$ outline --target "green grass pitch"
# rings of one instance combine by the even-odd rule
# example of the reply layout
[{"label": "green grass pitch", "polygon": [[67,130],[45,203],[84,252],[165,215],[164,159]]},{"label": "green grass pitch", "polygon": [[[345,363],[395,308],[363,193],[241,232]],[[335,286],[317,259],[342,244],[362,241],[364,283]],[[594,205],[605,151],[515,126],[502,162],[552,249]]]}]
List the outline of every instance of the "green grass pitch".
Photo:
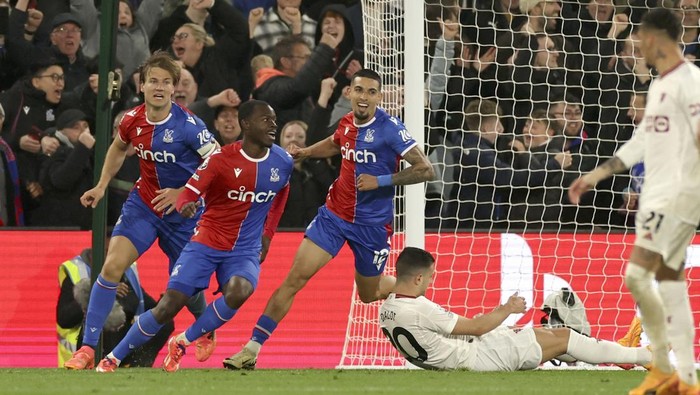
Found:
[{"label": "green grass pitch", "polygon": [[15,394],[118,394],[122,395],[151,394],[223,395],[234,394],[361,394],[365,395],[384,394],[515,394],[519,395],[582,394],[624,394],[643,379],[645,371],[593,370],[545,370],[503,373],[481,373],[461,371],[371,370],[277,370],[231,371],[224,369],[185,369],[169,375],[159,369],[137,368],[119,370],[113,374],[99,374],[93,371],[70,371],[55,369],[0,369],[0,394],[6,395]]}]

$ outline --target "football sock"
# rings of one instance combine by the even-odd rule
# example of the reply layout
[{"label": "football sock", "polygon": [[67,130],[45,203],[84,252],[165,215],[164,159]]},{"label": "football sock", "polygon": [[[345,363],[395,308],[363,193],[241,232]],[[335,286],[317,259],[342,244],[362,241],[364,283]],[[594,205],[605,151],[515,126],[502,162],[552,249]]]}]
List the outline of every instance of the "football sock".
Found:
[{"label": "football sock", "polygon": [[689,300],[686,283],[685,281],[663,281],[659,283],[659,292],[663,301],[664,307],[667,314],[667,326],[668,338],[675,354],[677,361],[677,368],[679,377],[683,382],[693,385],[697,384],[698,380],[694,364],[694,347],[693,343],[695,334],[694,323]]},{"label": "football sock", "polygon": [[248,344],[252,342],[258,344],[258,347],[253,346],[253,348],[245,346],[255,352],[260,350],[260,348],[265,342],[272,334],[277,327],[278,323],[268,316],[262,315],[258,320],[252,334],[251,340]]},{"label": "football sock", "polygon": [[209,304],[203,314],[186,330],[185,335],[188,342],[192,342],[205,334],[210,332],[220,327],[232,318],[236,313],[238,309],[233,309],[228,306],[225,301],[225,297],[221,296],[213,302]]},{"label": "football sock", "polygon": [[605,363],[629,363],[643,365],[649,364],[652,358],[651,353],[647,348],[635,348],[625,347],[615,342],[596,339],[582,335],[572,330],[570,336],[567,348],[567,354],[581,361],[592,364]]},{"label": "football sock", "polygon": [[117,283],[113,283],[106,280],[99,274],[98,277],[91,290],[86,316],[83,340],[83,344],[91,347],[96,348],[106,319],[112,309],[116,296]]},{"label": "football sock", "polygon": [[204,291],[201,291],[192,296],[187,302],[186,306],[192,315],[197,319],[203,314],[207,307],[206,300],[204,293]]},{"label": "football sock", "polygon": [[137,320],[130,328],[125,336],[114,349],[110,354],[119,361],[123,360],[132,352],[137,348],[146,343],[157,334],[163,325],[158,323],[153,315],[151,310],[149,310],[139,316]]},{"label": "football sock", "polygon": [[668,352],[668,340],[665,322],[666,316],[661,298],[658,291],[653,284],[653,274],[640,266],[629,262],[626,269],[625,278],[626,285],[632,294],[638,305],[644,329],[649,339],[651,350],[653,354],[653,365],[662,372],[668,374],[674,371],[669,359]]}]

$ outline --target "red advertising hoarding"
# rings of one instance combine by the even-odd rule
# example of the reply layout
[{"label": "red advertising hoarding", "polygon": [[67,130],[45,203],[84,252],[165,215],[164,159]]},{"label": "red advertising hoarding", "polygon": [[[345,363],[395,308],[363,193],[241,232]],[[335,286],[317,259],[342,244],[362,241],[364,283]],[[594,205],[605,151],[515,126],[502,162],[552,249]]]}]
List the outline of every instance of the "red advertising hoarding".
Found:
[{"label": "red advertising hoarding", "polygon": [[[634,312],[632,298],[624,287],[622,275],[633,235],[546,235],[481,234],[429,235],[426,239],[426,248],[438,256],[438,274],[428,296],[459,313],[470,315],[489,310],[515,290],[527,298],[530,306],[540,307],[547,293],[564,285],[570,285],[583,300],[594,336],[611,339],[622,336]],[[80,253],[90,242],[90,232],[28,231],[2,231],[0,235],[0,255],[5,281],[0,293],[2,312],[0,319],[0,367],[56,367],[56,352],[55,311],[58,293],[57,270],[62,262]],[[297,297],[292,310],[268,342],[258,362],[258,368],[334,368],[340,363],[352,298],[353,258],[347,247],[321,271]],[[193,357],[185,357],[182,367],[220,367],[222,359],[234,353],[248,340],[252,328],[270,295],[281,282],[290,266],[296,249],[303,235],[299,233],[277,233],[263,268],[258,289],[233,319],[218,332],[218,349],[206,363],[197,363]],[[167,261],[158,248],[154,247],[139,260],[139,272],[146,291],[157,298],[164,290],[167,278]],[[696,323],[700,321],[700,269],[689,268],[688,273],[691,299]],[[183,331],[193,320],[186,309],[176,317],[176,331]],[[513,323],[528,324],[537,320],[535,308],[521,317],[513,317]],[[700,266],[700,254],[690,246],[689,266]],[[211,301],[214,297],[210,290],[206,297]],[[692,243],[700,245],[700,236]]]}]

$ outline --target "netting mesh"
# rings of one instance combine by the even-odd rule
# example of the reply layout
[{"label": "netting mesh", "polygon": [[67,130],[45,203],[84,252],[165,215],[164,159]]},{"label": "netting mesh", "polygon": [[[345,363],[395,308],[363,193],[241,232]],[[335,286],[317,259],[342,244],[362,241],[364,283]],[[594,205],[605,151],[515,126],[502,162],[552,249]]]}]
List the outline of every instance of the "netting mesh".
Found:
[{"label": "netting mesh", "polygon": [[[566,191],[572,181],[613,155],[616,149],[631,137],[636,123],[643,117],[647,86],[655,71],[647,69],[635,40],[635,28],[648,7],[661,5],[661,1],[629,0],[614,3],[610,0],[572,1],[535,1],[363,0],[366,66],[378,70],[386,86],[400,95],[403,84],[425,83],[425,97],[404,97],[425,104],[425,149],[440,178],[426,185],[426,248],[437,256],[437,275],[426,296],[457,313],[469,316],[490,310],[516,291],[533,307],[524,315],[510,317],[507,324],[539,325],[543,300],[554,291],[569,287],[583,300],[594,336],[612,340],[623,336],[635,313],[633,300],[623,284],[623,272],[634,238],[634,215],[643,180],[643,165],[635,166],[629,174],[618,175],[601,183],[577,205],[570,204]],[[366,305],[354,297],[341,367],[404,366],[403,361],[380,332],[377,320],[378,303]],[[683,53],[692,61],[700,57],[698,4],[686,5],[686,1],[664,4],[675,7],[685,26]],[[413,26],[403,23],[404,7],[423,7],[425,39],[422,58],[409,57],[404,49],[403,32]],[[404,62],[422,62],[425,67],[424,81],[404,81],[402,73]],[[397,230],[391,259],[402,246],[402,216],[422,213],[403,213],[403,197],[397,196]],[[400,116],[403,102],[392,94],[383,105]],[[692,306],[700,304],[693,271],[688,271]],[[387,266],[391,274],[394,259]]]}]

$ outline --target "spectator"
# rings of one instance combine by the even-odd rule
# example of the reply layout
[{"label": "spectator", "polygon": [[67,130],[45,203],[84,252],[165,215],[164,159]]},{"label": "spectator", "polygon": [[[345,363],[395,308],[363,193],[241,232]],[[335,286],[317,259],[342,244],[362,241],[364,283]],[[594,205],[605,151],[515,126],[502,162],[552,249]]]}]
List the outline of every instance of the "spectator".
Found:
[{"label": "spectator", "polygon": [[252,88],[252,75],[250,67],[250,41],[243,31],[247,26],[239,12],[230,7],[221,9],[222,14],[226,14],[228,19],[224,24],[227,32],[215,42],[200,25],[189,23],[183,25],[178,29],[172,39],[172,51],[176,56],[192,74],[198,85],[199,96],[207,97],[216,94],[228,88],[233,89],[239,97],[248,98]]},{"label": "spectator", "polygon": [[[547,228],[558,228],[560,224],[562,187],[563,170],[569,168],[572,163],[572,154],[568,151],[562,152],[560,147],[556,147],[551,143],[556,132],[555,123],[549,117],[545,109],[535,109],[525,123],[522,133],[522,138],[525,146],[531,154],[531,169],[546,170],[544,184],[531,186],[525,190],[521,190],[519,195],[511,198],[510,224],[523,226],[528,230]],[[522,198],[517,201],[513,198]]]},{"label": "spectator", "polygon": [[[150,37],[154,34],[162,14],[163,6],[163,0],[144,0],[135,12],[131,3],[127,0],[119,0],[118,22],[116,34],[116,60],[121,63],[124,75],[131,75],[150,55],[149,45]],[[100,50],[100,20],[98,11],[93,0],[70,0],[72,14],[83,21],[83,54],[89,58],[98,57]]]},{"label": "spectator", "polygon": [[681,44],[683,52],[685,58],[693,62],[697,65],[700,65],[700,9],[698,0],[675,0],[674,5],[682,22],[683,28],[683,32],[681,38]]},{"label": "spectator", "polygon": [[[629,16],[623,13],[615,14],[615,5],[613,0],[592,0],[586,5],[580,7],[578,15],[563,20],[562,32],[570,40],[576,55],[582,57],[583,81],[584,93],[596,95],[599,89],[600,75],[615,53],[616,44],[617,40],[622,40],[629,35],[630,29]],[[593,102],[584,98],[585,104]]]},{"label": "spectator", "polygon": [[238,107],[222,105],[216,108],[213,132],[214,136],[221,146],[223,146],[234,142],[238,140],[241,134],[241,129],[238,117]]},{"label": "spectator", "polygon": [[[98,86],[99,79],[98,58],[88,60],[86,67],[89,75],[88,80],[69,91],[64,91],[61,102],[63,107],[79,109],[86,114],[87,120],[91,130],[95,130],[95,123],[96,121]],[[127,83],[123,83],[120,88],[119,99],[112,102],[112,112],[117,113],[129,107],[135,94]],[[117,60],[114,65],[116,73],[122,75],[122,64]]]},{"label": "spectator", "polygon": [[521,130],[525,119],[535,108],[546,108],[550,97],[563,95],[566,87],[563,73],[558,62],[561,51],[550,36],[543,34],[537,34],[528,36],[528,48],[520,49],[514,61],[515,65],[513,74],[515,103],[514,112],[516,119],[516,130]]},{"label": "spectator", "polygon": [[39,182],[39,174],[44,158],[55,151],[59,144],[57,139],[46,135],[44,131],[55,124],[55,117],[60,103],[64,85],[64,75],[61,66],[50,59],[42,63],[33,65],[31,72],[28,76],[14,84],[12,88],[0,94],[0,105],[3,109],[7,120],[3,126],[2,136],[16,154],[22,195],[22,204],[25,214],[25,224],[32,225],[32,214],[37,205],[43,190]]},{"label": "spectator", "polygon": [[[328,159],[298,158],[294,160],[294,169],[290,181],[289,197],[279,224],[280,227],[301,229],[306,228],[316,215],[319,207],[323,205],[329,188],[336,177],[336,173],[330,166]],[[290,143],[302,148],[306,148],[307,124],[301,121],[291,121],[284,125],[281,131],[280,144],[285,150]]]},{"label": "spectator", "polygon": [[519,0],[519,7],[523,14],[527,16],[527,22],[522,26],[520,30],[529,34],[534,34],[547,33],[551,34],[557,32],[557,23],[559,19],[561,10],[561,6],[559,0]]},{"label": "spectator", "polygon": [[504,131],[499,118],[503,115],[501,109],[492,100],[473,100],[465,109],[465,119],[467,128],[462,137],[461,145],[462,149],[454,161],[461,164],[461,170],[455,174],[455,180],[458,184],[456,194],[457,200],[443,206],[442,218],[447,219],[443,225],[448,226],[454,221],[459,228],[484,229],[504,226],[509,215],[510,189],[516,187],[531,187],[544,185],[545,171],[532,171],[528,168],[532,161],[522,142],[513,139],[509,146],[513,152],[512,159],[496,151],[496,140]]},{"label": "spectator", "polygon": [[[127,147],[126,155],[123,163],[121,167],[109,184],[108,191],[108,198],[107,219],[108,225],[112,226],[116,224],[121,214],[121,210],[136,182],[140,176],[139,161],[138,156],[135,155],[135,151],[133,146],[130,142]],[[123,110],[116,115],[113,122],[112,139],[117,138],[119,124],[127,111]]]},{"label": "spectator", "polygon": [[[0,226],[24,226],[24,218],[22,204],[20,194],[20,184],[15,155],[12,149],[2,137],[0,137]],[[1,131],[5,119],[5,115],[2,106],[0,106],[0,129]]]},{"label": "spectator", "polygon": [[331,67],[334,55],[338,42],[335,37],[329,34],[324,34],[320,42],[312,52],[309,46],[303,38],[298,36],[291,36],[287,37],[276,44],[273,53],[274,68],[266,68],[259,71],[256,88],[253,92],[253,98],[268,102],[273,108],[277,115],[277,123],[279,127],[292,120],[308,120],[313,108],[311,96],[320,84],[324,71]]},{"label": "spectator", "polygon": [[253,81],[255,86],[257,86],[257,76],[259,71],[266,68],[273,68],[274,66],[273,60],[270,56],[261,54],[254,56],[251,60],[251,66],[253,77]]},{"label": "spectator", "polygon": [[[622,43],[618,52],[611,60],[600,78],[600,90],[597,96],[588,91],[584,97],[587,110],[584,115],[586,121],[601,122],[597,136],[601,142],[597,153],[603,158],[610,158],[620,145],[631,138],[632,132],[627,115],[632,92],[644,89],[651,79],[651,73],[640,53],[638,37],[633,31]],[[600,107],[600,112],[596,111]]]},{"label": "spectator", "polygon": [[[250,28],[253,33],[252,38],[264,53],[271,52],[277,43],[286,36],[293,35],[298,35],[304,38],[304,39],[311,48],[314,42],[314,36],[316,29],[316,22],[307,16],[302,14],[299,8],[301,4],[302,0],[277,0],[277,5],[268,9],[258,21],[252,21],[257,23],[256,27],[251,26]],[[251,10],[251,17],[254,13],[262,11],[261,9]]]},{"label": "spectator", "polygon": [[82,37],[82,22],[68,12],[56,15],[51,22],[52,30],[50,35],[51,47],[46,47],[40,43],[27,41],[24,37],[25,23],[28,15],[27,10],[28,0],[18,0],[16,7],[10,16],[10,25],[7,38],[8,42],[8,53],[13,62],[24,72],[30,69],[32,64],[44,61],[49,58],[55,58],[65,74],[65,89],[71,90],[80,84],[88,80],[88,74],[86,66],[86,59],[82,52],[80,45]]},{"label": "spectator", "polygon": [[[7,19],[5,19],[0,25],[2,25],[2,30],[0,30],[0,91],[8,89],[21,76],[15,64],[12,62],[7,53]],[[0,0],[0,18],[8,17],[11,10],[10,3],[6,0]]]},{"label": "spectator", "polygon": [[[80,345],[81,333],[84,329],[83,322],[89,296],[90,282],[90,275],[92,263],[92,248],[87,248],[78,255],[62,263],[58,274],[60,291],[56,309],[58,340],[58,366],[62,367]],[[102,350],[109,350],[117,344],[125,335],[129,327],[136,317],[154,306],[157,302],[142,288],[138,274],[135,262],[127,270],[117,286],[117,299],[109,316],[103,333]],[[174,329],[174,324],[169,322],[146,344],[138,348],[130,357],[124,366],[139,367],[151,367],[157,355]]]},{"label": "spectator", "polygon": [[44,191],[39,206],[35,212],[32,225],[50,227],[78,227],[82,230],[89,230],[92,225],[91,209],[81,206],[80,197],[86,191],[91,189],[94,175],[93,166],[93,161],[95,138],[91,133],[86,116],[81,110],[70,109],[61,113],[57,120],[53,136],[58,139],[60,145],[53,154],[44,161],[40,174],[40,183]]},{"label": "spectator", "polygon": [[[644,176],[644,163],[641,162],[634,165],[630,168],[630,178],[629,182],[622,191],[622,204],[617,205],[617,212],[623,219],[623,224],[627,226],[634,227],[635,223],[635,217],[638,208],[639,198],[643,184]],[[644,117],[646,104],[647,94],[646,90],[641,90],[632,94],[627,116],[630,118],[635,128],[641,123]]]},{"label": "spectator", "polygon": [[276,0],[232,0],[233,6],[235,7],[247,18],[252,11],[259,8],[262,9],[263,12],[272,7],[276,6]]},{"label": "spectator", "polygon": [[[227,34],[228,25],[234,22],[238,25],[237,27],[245,30],[245,37],[248,38],[248,29],[247,24],[239,24],[246,19],[238,11],[233,9],[228,1],[202,0],[189,1],[175,9],[172,14],[160,20],[157,28],[150,41],[150,48],[152,53],[159,50],[168,50],[171,46],[172,37],[181,26],[187,23],[193,23],[201,26],[216,42]],[[229,19],[233,10],[237,15],[235,20]]]},{"label": "spectator", "polygon": [[180,105],[187,108],[196,115],[202,119],[209,129],[214,128],[215,111],[221,106],[227,106],[236,107],[242,102],[233,89],[229,88],[209,97],[200,97],[198,94],[198,86],[189,70],[182,68],[180,80],[175,88],[175,92],[173,96],[175,102]]},{"label": "spectator", "polygon": [[497,31],[519,31],[523,25],[527,21],[527,17],[520,12],[520,0],[475,0],[474,11],[470,12],[467,8],[460,14],[460,23],[463,25],[475,25],[482,29],[494,29]]},{"label": "spectator", "polygon": [[[449,130],[461,130],[464,122],[463,111],[471,100],[478,98],[494,99],[497,95],[497,83],[496,75],[497,67],[495,63],[496,47],[492,46],[480,46],[467,34],[467,30],[463,30],[461,38],[457,37],[458,41],[455,46],[454,56],[446,58],[445,66],[449,70],[446,82],[446,97],[444,103],[445,114],[438,112],[434,114],[433,124],[439,127],[445,127]],[[431,66],[431,75],[434,79],[435,74],[439,74],[441,68],[437,58],[439,54],[436,50],[436,58]],[[446,33],[450,28],[446,23],[444,29]],[[432,103],[431,97],[431,109],[435,111],[436,107]],[[443,38],[453,38],[450,33],[445,37],[443,33]],[[432,85],[431,89],[439,88],[439,86]],[[454,25],[450,29],[455,30]],[[440,48],[440,42],[436,49]]]},{"label": "spectator", "polygon": [[[583,121],[580,101],[575,97],[569,95],[553,97],[548,111],[558,133],[550,145],[561,152],[570,152],[572,156],[572,165],[564,171],[560,187],[567,189],[576,178],[596,167],[601,159],[598,153],[600,141],[596,138],[592,137]],[[584,197],[585,202],[577,206],[571,204],[568,199],[568,194],[562,192],[561,201],[563,205],[561,221],[570,225],[577,223],[581,225],[594,223],[603,225],[609,223],[608,219],[611,209],[613,196],[611,192],[612,184],[616,179],[611,178],[600,184],[600,190],[595,194],[590,194]]]},{"label": "spectator", "polygon": [[[350,87],[346,87],[343,91],[342,99],[337,102],[335,107],[330,107],[329,102],[331,97],[337,84],[336,80],[330,77],[322,80],[320,94],[310,118],[309,127],[307,130],[305,144],[310,146],[332,135],[335,130],[340,119],[343,116],[352,111],[349,97]],[[335,164],[340,164],[339,158],[333,158],[338,160]],[[337,114],[341,111],[345,111],[341,115]]]},{"label": "spectator", "polygon": [[[355,72],[363,68],[364,58],[364,53],[362,49],[355,47],[355,40],[352,25],[347,14],[348,10],[345,6],[338,4],[333,4],[325,7],[322,11],[315,33],[315,43],[318,44],[324,34],[330,34],[338,43],[336,49],[332,67],[327,70],[324,77],[331,77],[335,79],[337,83],[335,90],[329,101],[329,105],[333,106],[341,95],[344,88],[350,85],[350,80]],[[318,96],[318,87],[314,94],[314,98]]]}]

